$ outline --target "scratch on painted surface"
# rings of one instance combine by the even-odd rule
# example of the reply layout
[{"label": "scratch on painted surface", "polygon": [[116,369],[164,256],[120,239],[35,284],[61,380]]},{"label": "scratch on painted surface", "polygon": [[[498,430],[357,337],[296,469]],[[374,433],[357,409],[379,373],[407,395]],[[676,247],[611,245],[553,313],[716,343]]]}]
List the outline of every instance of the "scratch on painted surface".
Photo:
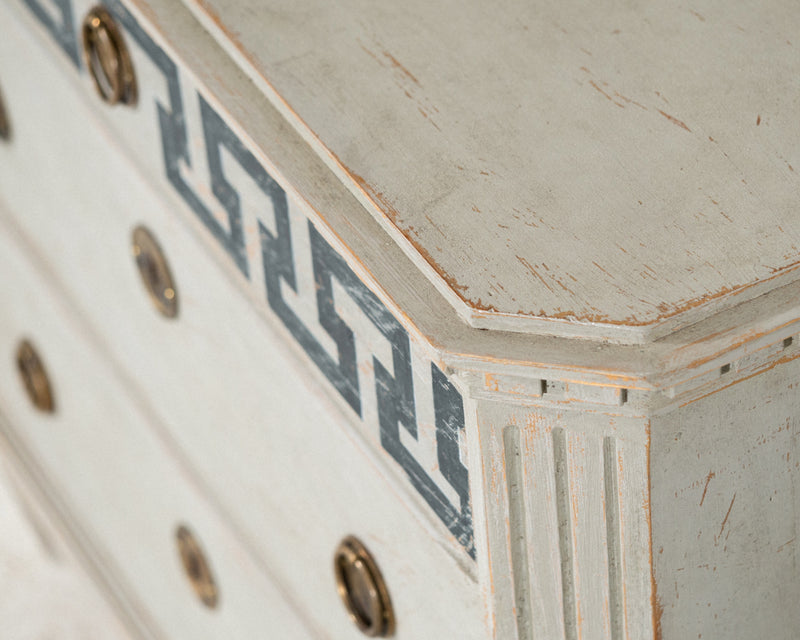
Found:
[{"label": "scratch on painted surface", "polygon": [[691,132],[691,129],[682,121],[670,115],[659,109],[658,108],[658,112],[667,119],[674,124],[682,128],[688,132]]},{"label": "scratch on painted surface", "polygon": [[417,250],[422,256],[447,283],[455,294],[465,302],[473,302],[479,309],[495,311],[494,307],[475,303],[462,295],[468,288],[464,285],[459,284],[453,277],[449,275],[427,250],[418,242],[414,242],[409,233],[408,229],[404,229],[397,211],[383,192],[374,188],[361,176],[350,169],[334,154],[334,157],[339,164],[358,185],[367,197],[374,202],[404,236]]},{"label": "scratch on painted surface", "polygon": [[417,85],[420,86],[418,79],[404,66],[391,54],[387,50],[382,51],[384,57],[386,57],[390,62],[392,66],[400,71],[408,78]]},{"label": "scratch on painted surface", "polygon": [[551,286],[547,283],[543,277],[528,261],[521,257],[517,255],[516,257],[518,261],[522,264],[528,269],[530,273],[540,280],[549,291],[554,292]]},{"label": "scratch on painted surface", "polygon": [[447,238],[447,235],[440,225],[437,224],[430,216],[426,214],[425,217],[427,220],[435,230],[439,232],[443,237]]},{"label": "scratch on painted surface", "polygon": [[360,38],[357,38],[359,47],[380,66],[394,71],[394,82],[407,98],[415,102],[418,110],[425,120],[439,131],[442,131],[432,116],[440,111],[426,96],[416,95],[422,86],[416,76],[410,71],[393,55],[377,42],[373,42],[373,47],[378,49],[379,53],[371,49],[362,42]]},{"label": "scratch on painted surface", "polygon": [[[612,89],[606,91],[593,80],[590,80],[589,83],[592,87],[617,106],[625,109],[625,104],[618,102],[615,97],[620,99],[625,102],[623,103],[635,105],[645,111],[649,111],[647,107],[641,103],[626,96],[616,90],[613,91],[613,96],[608,92],[613,90]],[[587,74],[592,75],[592,71],[583,65],[579,69]],[[602,82],[602,84],[605,88],[609,86],[607,82]]]},{"label": "scratch on painted surface", "polygon": [[721,538],[723,532],[729,517],[736,497],[736,493],[734,493],[733,497],[730,504],[726,514],[722,522],[720,531],[717,538]]},{"label": "scratch on painted surface", "polygon": [[599,92],[610,101],[614,103],[618,107],[624,108],[624,105],[618,103],[607,93],[592,80],[588,83]]},{"label": "scratch on painted surface", "polygon": [[651,616],[653,635],[654,640],[662,640],[662,617],[664,609],[658,594],[658,587],[655,574],[655,564],[653,558],[653,528],[651,507],[652,503],[652,455],[651,446],[652,442],[651,425],[649,419],[645,426],[647,440],[646,447],[647,489],[642,507],[646,515],[647,521],[647,528],[650,574],[650,584]]},{"label": "scratch on painted surface", "polygon": [[[625,108],[626,104],[632,104],[640,108],[645,111],[650,111],[645,105],[622,94],[619,91],[613,90],[613,96],[609,92],[602,88],[598,83],[593,80],[589,80],[589,83],[593,88],[618,107]],[[656,109],[660,114],[674,124],[691,133],[691,129],[684,122],[660,109]],[[579,69],[587,74],[592,75],[591,70],[583,66]],[[659,92],[654,93],[667,104],[669,103],[665,99]],[[608,82],[602,82],[603,87],[608,87]],[[616,97],[625,102],[623,103],[619,102]]]},{"label": "scratch on painted surface", "polygon": [[[591,306],[578,310],[557,308],[549,312],[520,309],[515,314],[522,316],[536,316],[550,319],[632,326],[650,326],[721,298],[732,297],[748,289],[754,284],[767,282],[771,279],[800,269],[800,260],[774,270],[774,275],[751,282],[724,286],[713,292],[708,292],[697,297],[653,304],[657,313],[645,318],[633,313],[625,317],[613,318]],[[463,302],[476,311],[497,312],[497,307],[468,295],[469,287],[456,280],[418,239],[414,239],[414,230],[403,224],[403,219],[387,195],[372,185],[363,177],[344,164],[339,157],[332,153],[332,157],[357,185],[363,193],[394,225],[433,269],[447,284],[452,292]],[[557,292],[529,262],[518,256],[514,257],[552,292]],[[533,227],[539,226],[516,209],[518,215],[511,216]],[[541,224],[550,229],[556,230],[533,210],[528,210]],[[561,282],[556,281],[563,290],[570,291]],[[690,131],[682,122],[676,121],[678,125]],[[667,119],[672,117],[659,110]],[[691,368],[701,363],[692,363]],[[621,251],[626,252],[623,247],[619,247]]]},{"label": "scratch on painted surface", "polygon": [[632,104],[646,111],[648,110],[646,106],[622,94],[617,91],[614,91],[614,95],[629,104]]},{"label": "scratch on painted surface", "polygon": [[702,496],[700,501],[699,506],[702,506],[706,496],[709,484],[711,479],[715,477],[715,473],[712,471],[707,476]]},{"label": "scratch on painted surface", "polygon": [[438,130],[441,131],[440,127],[432,120],[431,120],[429,115],[427,111],[420,106],[418,106],[418,110],[424,118],[428,119],[431,124]]},{"label": "scratch on painted surface", "polygon": [[777,548],[776,552],[780,553],[784,548],[795,541],[795,540],[794,536],[793,538],[784,543]]},{"label": "scratch on painted surface", "polygon": [[606,270],[596,262],[592,260],[592,264],[608,276],[613,279],[613,276]]}]

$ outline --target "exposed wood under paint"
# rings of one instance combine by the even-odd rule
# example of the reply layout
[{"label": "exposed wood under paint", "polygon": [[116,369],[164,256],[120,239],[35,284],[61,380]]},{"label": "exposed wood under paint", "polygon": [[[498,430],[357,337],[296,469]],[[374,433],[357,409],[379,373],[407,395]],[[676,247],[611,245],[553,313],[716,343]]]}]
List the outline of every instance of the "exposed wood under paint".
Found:
[{"label": "exposed wood under paint", "polygon": [[795,34],[800,30],[800,13],[778,0],[739,3],[705,0],[691,10],[675,0],[648,7],[621,2],[594,6],[579,2],[429,3],[420,0],[400,5],[354,0],[333,5],[316,0],[290,5],[259,0],[184,0],[206,27],[369,209],[386,229],[474,326],[570,334],[572,323],[621,333],[631,340],[655,337],[798,278],[800,232],[794,195],[800,190],[800,132],[796,123],[798,56]]}]

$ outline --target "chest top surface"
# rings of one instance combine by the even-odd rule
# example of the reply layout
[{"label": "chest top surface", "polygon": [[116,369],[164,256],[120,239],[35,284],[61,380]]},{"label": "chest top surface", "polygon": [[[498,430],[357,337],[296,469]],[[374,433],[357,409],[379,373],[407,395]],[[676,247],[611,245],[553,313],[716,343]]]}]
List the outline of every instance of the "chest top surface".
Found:
[{"label": "chest top surface", "polygon": [[272,0],[185,0],[258,81],[273,89],[300,127],[325,150],[331,163],[424,269],[437,275],[474,314],[504,318],[506,329],[535,330],[530,321],[543,319],[639,327],[657,324],[691,310],[703,317],[731,305],[725,301],[756,285],[761,292],[795,280],[799,263],[800,219],[796,214],[800,177],[800,39],[800,10],[790,0],[702,1],[693,6],[671,1],[658,4],[624,1],[587,5],[581,2],[390,2],[366,0],[279,2]]}]

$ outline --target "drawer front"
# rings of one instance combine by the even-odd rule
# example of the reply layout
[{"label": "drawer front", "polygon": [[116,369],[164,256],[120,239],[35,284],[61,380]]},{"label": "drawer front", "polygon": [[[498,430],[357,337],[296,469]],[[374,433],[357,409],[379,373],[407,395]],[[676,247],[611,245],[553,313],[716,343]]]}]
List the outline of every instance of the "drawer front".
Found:
[{"label": "drawer front", "polygon": [[[339,601],[331,567],[334,549],[346,534],[357,535],[372,552],[386,580],[397,617],[397,638],[490,637],[483,597],[475,576],[463,436],[463,410],[459,393],[414,340],[408,341],[413,389],[414,427],[383,411],[381,373],[397,371],[398,349],[363,308],[374,300],[342,272],[321,283],[330,287],[336,307],[329,310],[347,326],[360,328],[353,336],[353,365],[358,373],[358,409],[318,364],[341,354],[342,347],[319,324],[313,257],[297,258],[295,287],[278,282],[283,300],[300,323],[276,322],[273,308],[239,290],[240,269],[220,267],[230,256],[220,252],[214,261],[196,237],[208,238],[207,227],[185,217],[186,205],[149,176],[143,177],[115,147],[129,142],[94,114],[89,84],[76,82],[31,44],[31,64],[58,100],[58,107],[35,101],[35,87],[20,81],[6,92],[11,111],[22,113],[11,156],[21,172],[0,179],[14,217],[13,223],[48,261],[60,285],[76,300],[95,333],[168,430],[170,439],[196,472],[200,482],[308,618],[335,638],[360,637]],[[165,320],[151,305],[130,253],[131,230],[143,223],[161,243],[176,283],[179,317]],[[295,200],[288,198],[286,214],[297,251],[321,239]],[[72,157],[79,147],[80,159],[46,191],[19,187],[24,170],[58,174],[59,158]],[[296,337],[307,326],[319,348],[317,362],[310,362],[308,346]],[[56,120],[60,123],[44,137],[35,130]],[[469,538],[453,536],[468,519]],[[0,64],[8,63],[9,53],[0,42]],[[39,168],[44,155],[53,166]],[[227,170],[242,179],[231,162]],[[261,249],[249,246],[250,258]]]},{"label": "drawer front", "polygon": [[37,488],[33,487],[4,442],[0,442],[0,512],[2,516],[0,547],[0,588],[4,595],[0,609],[0,620],[4,637],[16,640],[67,639],[94,640],[136,640],[135,626],[127,615],[120,615],[120,607],[109,607],[110,593],[101,592],[86,573],[76,554]]},{"label": "drawer front", "polygon": [[[352,423],[388,462],[387,467],[426,508],[456,550],[472,558],[476,556],[470,496],[470,477],[465,449],[463,400],[454,383],[445,375],[437,351],[404,325],[404,313],[385,298],[369,272],[341,242],[325,217],[337,219],[337,226],[354,227],[353,221],[340,213],[354,202],[342,199],[325,168],[276,112],[258,124],[269,129],[268,151],[303,169],[303,190],[324,193],[322,212],[313,209],[240,129],[188,67],[197,66],[205,82],[222,83],[208,68],[226,56],[186,11],[165,0],[135,3],[136,12],[118,0],[107,3],[124,35],[136,70],[139,103],[134,107],[108,107],[97,98],[86,70],[64,55],[64,42],[77,39],[75,32],[91,3],[87,0],[15,0],[10,6],[24,27],[47,39],[48,55],[57,66],[48,75],[21,73],[13,63],[17,51],[28,44],[8,42],[4,53],[9,101],[16,100],[26,146],[10,150],[11,163],[27,165],[27,175],[59,174],[52,190],[82,198],[80,206],[105,210],[119,206],[133,196],[118,186],[103,208],[98,200],[97,171],[80,187],[73,172],[90,163],[90,129],[104,123],[104,145],[123,146],[150,183],[170,197],[170,214],[183,219],[199,232],[208,249],[226,269],[234,285],[248,291],[255,306],[283,330],[283,336],[317,372],[323,384],[347,410]],[[217,92],[242,92],[238,113],[271,108],[234,69],[225,68],[232,86],[216,86]],[[66,80],[79,86],[79,97],[99,119],[78,116],[59,99]],[[29,7],[56,6],[61,20],[45,20],[45,30]],[[372,239],[370,251],[391,252],[391,248]],[[71,172],[62,171],[63,158],[70,158]],[[188,62],[180,60],[171,47],[179,47]],[[56,98],[43,104],[41,91]],[[107,171],[102,175],[116,182],[119,177]],[[387,277],[401,280],[404,274],[392,273]],[[97,238],[99,224],[89,230]],[[149,22],[161,18],[158,29]]]},{"label": "drawer front", "polygon": [[[262,637],[266,629],[274,630],[276,637],[311,638],[294,612],[199,493],[175,454],[164,445],[141,409],[90,342],[92,338],[73,321],[72,311],[52,289],[48,281],[33,269],[21,247],[12,242],[13,233],[0,224],[0,299],[4,308],[0,316],[0,405],[9,431],[6,435],[29,466],[37,470],[56,499],[85,534],[91,552],[129,595],[153,637],[190,638],[241,638]],[[176,543],[176,531],[181,524],[191,528],[206,552],[219,592],[219,603],[216,609],[205,608],[196,597],[183,569]],[[38,411],[29,401],[15,364],[18,344],[26,337],[40,355],[52,385],[55,413]]]}]

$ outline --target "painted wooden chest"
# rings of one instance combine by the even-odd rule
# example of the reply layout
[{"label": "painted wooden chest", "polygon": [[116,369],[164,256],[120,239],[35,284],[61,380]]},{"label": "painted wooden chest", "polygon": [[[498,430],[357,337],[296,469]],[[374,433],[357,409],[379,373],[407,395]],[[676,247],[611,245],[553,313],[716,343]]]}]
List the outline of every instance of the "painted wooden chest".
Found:
[{"label": "painted wooden chest", "polygon": [[585,640],[798,637],[800,588],[796,535],[800,518],[800,344],[800,125],[800,6],[782,0],[682,3],[409,2],[224,0],[3,0],[0,45],[0,426],[28,482],[59,520],[132,631],[141,638],[395,638],[422,640]]}]

